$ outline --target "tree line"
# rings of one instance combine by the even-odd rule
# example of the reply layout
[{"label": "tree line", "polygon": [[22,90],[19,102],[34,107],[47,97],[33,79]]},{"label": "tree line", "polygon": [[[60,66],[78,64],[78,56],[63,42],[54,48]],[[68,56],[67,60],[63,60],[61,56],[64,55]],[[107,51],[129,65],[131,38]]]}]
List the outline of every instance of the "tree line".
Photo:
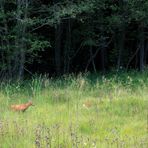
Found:
[{"label": "tree line", "polygon": [[22,79],[26,75],[36,73],[47,73],[51,75],[59,75],[82,71],[83,72],[91,71],[96,72],[100,71],[105,72],[113,69],[118,71],[123,70],[136,69],[143,71],[146,67],[148,63],[148,1],[146,0],[49,0],[1,0],[0,3],[0,78],[12,78]]}]

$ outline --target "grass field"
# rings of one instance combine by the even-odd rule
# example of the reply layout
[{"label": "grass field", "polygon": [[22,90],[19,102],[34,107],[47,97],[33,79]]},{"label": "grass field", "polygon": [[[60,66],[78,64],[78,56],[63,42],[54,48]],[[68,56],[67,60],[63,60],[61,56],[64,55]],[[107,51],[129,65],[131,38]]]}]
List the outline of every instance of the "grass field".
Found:
[{"label": "grass field", "polygon": [[[0,148],[76,148],[148,148],[148,71],[141,73],[134,71],[133,72],[116,74],[109,74],[102,76],[99,74],[80,74],[77,76],[69,75],[71,76],[64,76],[58,79],[48,79],[47,76],[40,76],[32,78],[32,80],[26,80],[23,82],[2,82],[0,86]],[[10,110],[10,105],[15,104],[24,103],[31,99],[35,106],[31,106],[26,112],[14,112]]]}]

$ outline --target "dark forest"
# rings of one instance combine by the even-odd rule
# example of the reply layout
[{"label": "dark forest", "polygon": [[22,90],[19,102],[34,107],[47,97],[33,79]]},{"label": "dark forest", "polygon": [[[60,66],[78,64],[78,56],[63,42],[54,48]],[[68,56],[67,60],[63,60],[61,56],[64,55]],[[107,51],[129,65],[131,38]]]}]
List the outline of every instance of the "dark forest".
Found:
[{"label": "dark forest", "polygon": [[0,3],[0,78],[17,78],[21,79],[25,76],[29,76],[35,73],[44,74],[48,74],[51,76],[90,71],[91,72],[101,72],[105,73],[112,70],[119,71],[127,71],[133,69],[141,71],[147,68],[148,60],[148,0],[69,0],[1,0]]}]

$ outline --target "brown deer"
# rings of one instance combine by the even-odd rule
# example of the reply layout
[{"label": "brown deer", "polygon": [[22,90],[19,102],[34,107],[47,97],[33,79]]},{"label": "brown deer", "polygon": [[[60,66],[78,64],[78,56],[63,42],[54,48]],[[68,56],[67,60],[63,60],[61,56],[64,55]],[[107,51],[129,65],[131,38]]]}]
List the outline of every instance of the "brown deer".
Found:
[{"label": "brown deer", "polygon": [[83,103],[83,107],[88,109],[95,105],[93,101],[90,101],[88,100]]},{"label": "brown deer", "polygon": [[22,111],[22,112],[26,111],[29,107],[33,105],[32,101],[29,101],[28,103],[16,105],[11,105],[11,110],[16,111]]}]

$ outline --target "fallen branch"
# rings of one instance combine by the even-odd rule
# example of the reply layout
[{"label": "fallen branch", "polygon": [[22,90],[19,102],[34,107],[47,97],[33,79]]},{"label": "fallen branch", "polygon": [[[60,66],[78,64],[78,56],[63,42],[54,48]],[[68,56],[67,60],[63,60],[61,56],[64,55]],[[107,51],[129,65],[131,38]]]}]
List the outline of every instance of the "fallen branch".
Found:
[{"label": "fallen branch", "polygon": [[140,48],[139,46],[133,55],[129,60],[126,67],[126,70],[128,70],[129,65],[133,59],[136,55]]},{"label": "fallen branch", "polygon": [[[88,68],[88,67],[90,64],[94,59],[97,55],[100,50],[104,48],[104,46],[100,48],[97,49],[99,50],[95,50],[97,51],[92,55],[87,64],[85,70],[86,73]],[[111,39],[106,45],[107,48],[109,44],[110,44],[112,40],[112,37]]]}]

